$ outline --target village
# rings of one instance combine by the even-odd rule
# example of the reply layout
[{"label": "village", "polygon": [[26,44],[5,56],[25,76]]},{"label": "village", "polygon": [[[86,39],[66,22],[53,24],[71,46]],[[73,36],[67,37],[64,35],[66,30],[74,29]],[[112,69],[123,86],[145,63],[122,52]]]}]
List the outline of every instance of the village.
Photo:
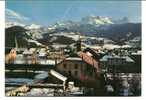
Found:
[{"label": "village", "polygon": [[[119,46],[113,46],[113,44],[105,44],[104,39],[99,39],[98,41],[92,40],[84,41],[79,37],[75,44],[67,45],[63,45],[55,44],[50,46],[46,46],[35,48],[30,47],[26,48],[5,48],[10,50],[6,55],[5,62],[5,71],[6,75],[5,88],[6,96],[139,96],[141,93],[141,50],[139,41],[130,41],[131,45]],[[23,78],[28,77],[28,80]],[[84,44],[88,44],[88,46]]]}]

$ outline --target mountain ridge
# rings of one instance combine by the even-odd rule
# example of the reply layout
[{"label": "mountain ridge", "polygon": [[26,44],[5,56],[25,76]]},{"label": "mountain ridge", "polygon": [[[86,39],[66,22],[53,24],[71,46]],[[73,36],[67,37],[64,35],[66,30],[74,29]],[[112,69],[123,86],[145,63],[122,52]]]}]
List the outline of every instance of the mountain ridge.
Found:
[{"label": "mountain ridge", "polygon": [[[141,38],[141,23],[130,23],[126,17],[124,17],[122,21],[118,23],[114,21],[112,21],[112,19],[107,17],[93,16],[88,16],[83,18],[82,19],[82,20],[78,22],[67,20],[69,21],[61,21],[49,26],[50,27],[44,27],[40,25],[33,24],[29,25],[21,26],[21,24],[15,25],[15,24],[10,27],[6,27],[6,34],[6,38],[9,38],[9,36],[7,36],[7,33],[12,34],[7,31],[10,28],[14,29],[12,31],[12,32],[16,30],[17,30],[16,25],[24,29],[21,30],[27,30],[27,32],[22,32],[17,31],[16,33],[21,37],[20,40],[23,36],[23,38],[27,39],[31,39],[39,42],[44,43],[44,40],[47,41],[46,45],[51,43],[53,43],[47,40],[51,40],[50,38],[54,36],[49,36],[51,33],[52,35],[55,33],[68,33],[74,32],[72,33],[79,34],[89,36],[101,37],[108,38],[116,42],[124,42],[134,38],[135,37],[140,36]],[[57,39],[53,41],[59,43],[61,37],[67,41],[71,40],[71,41],[67,43],[71,43],[75,42],[74,39],[72,41],[71,39],[71,38],[64,36],[57,36]],[[100,22],[96,20],[100,20],[104,22],[102,23],[98,23],[96,22]],[[82,21],[85,20],[87,21]],[[16,27],[14,28],[11,27]],[[91,24],[90,22],[91,20]],[[23,34],[25,33],[25,35]],[[71,34],[67,34],[69,35]],[[63,41],[62,43],[64,43]],[[49,38],[46,38],[47,37]]]}]

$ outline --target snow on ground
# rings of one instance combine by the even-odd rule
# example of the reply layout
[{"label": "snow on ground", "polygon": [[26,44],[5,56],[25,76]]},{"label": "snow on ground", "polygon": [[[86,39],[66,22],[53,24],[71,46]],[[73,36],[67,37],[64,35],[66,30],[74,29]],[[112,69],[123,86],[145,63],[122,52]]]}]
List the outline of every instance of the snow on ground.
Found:
[{"label": "snow on ground", "polygon": [[56,33],[49,35],[52,36],[50,35],[55,36],[64,36],[70,38],[71,38],[76,41],[77,40],[79,39],[79,35],[73,32],[68,33],[64,32],[59,32],[61,33]]}]

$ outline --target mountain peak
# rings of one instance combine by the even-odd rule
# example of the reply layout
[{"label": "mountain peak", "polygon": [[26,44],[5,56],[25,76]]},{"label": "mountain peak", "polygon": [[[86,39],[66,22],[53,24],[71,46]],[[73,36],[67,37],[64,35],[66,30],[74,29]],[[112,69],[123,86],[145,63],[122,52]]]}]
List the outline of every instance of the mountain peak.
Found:
[{"label": "mountain peak", "polygon": [[111,18],[99,16],[95,16],[91,15],[93,16],[87,16],[83,18],[82,18],[81,22],[84,24],[88,24],[101,25],[109,24],[113,24],[113,22],[109,19]]},{"label": "mountain peak", "polygon": [[129,23],[130,22],[128,17],[125,17],[115,20],[112,21],[116,24],[120,24]]},{"label": "mountain peak", "polygon": [[41,25],[33,24],[26,26],[26,29],[40,29],[41,27]]}]

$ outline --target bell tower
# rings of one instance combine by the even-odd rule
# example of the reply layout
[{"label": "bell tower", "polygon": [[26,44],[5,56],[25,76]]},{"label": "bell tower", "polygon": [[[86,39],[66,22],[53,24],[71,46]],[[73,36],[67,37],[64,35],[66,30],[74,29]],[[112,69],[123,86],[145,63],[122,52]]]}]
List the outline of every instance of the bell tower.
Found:
[{"label": "bell tower", "polygon": [[79,35],[78,39],[76,43],[76,50],[77,52],[81,51],[81,41],[80,34],[77,35]]}]

